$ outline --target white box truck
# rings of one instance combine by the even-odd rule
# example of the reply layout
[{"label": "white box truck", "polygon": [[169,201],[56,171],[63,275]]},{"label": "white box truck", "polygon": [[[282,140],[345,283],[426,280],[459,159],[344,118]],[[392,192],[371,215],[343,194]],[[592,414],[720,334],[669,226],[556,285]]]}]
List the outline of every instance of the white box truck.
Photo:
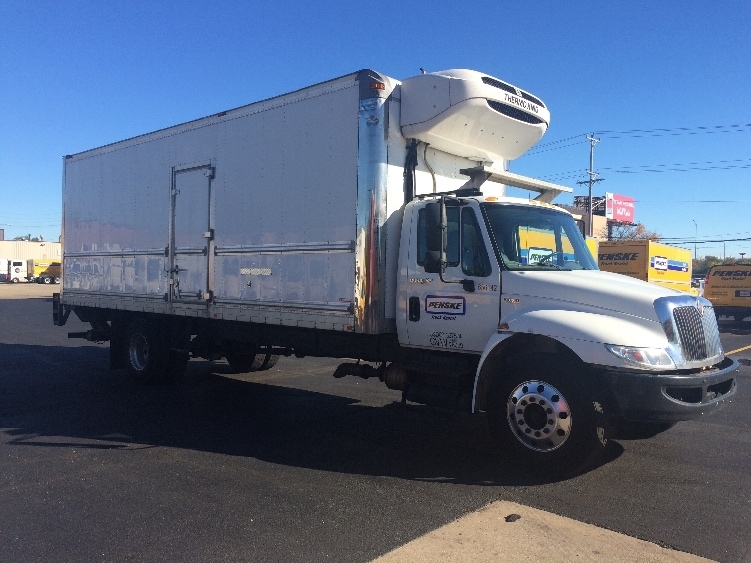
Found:
[{"label": "white box truck", "polygon": [[[567,471],[598,457],[612,432],[627,428],[650,432],[718,410],[735,392],[737,362],[724,356],[710,302],[616,274],[600,272],[571,215],[550,203],[555,196],[571,189],[508,172],[508,164],[541,139],[551,114],[540,99],[495,77],[465,69],[418,75],[400,82],[372,70],[364,70],[308,88],[64,158],[63,215],[63,285],[53,304],[54,323],[63,326],[71,310],[92,329],[72,336],[110,342],[110,364],[148,382],[174,380],[182,374],[189,356],[226,360],[237,370],[267,369],[282,355],[344,357],[334,376],[377,377],[407,401],[485,414],[508,454],[533,467]],[[530,197],[509,197],[507,185],[533,192]]]}]

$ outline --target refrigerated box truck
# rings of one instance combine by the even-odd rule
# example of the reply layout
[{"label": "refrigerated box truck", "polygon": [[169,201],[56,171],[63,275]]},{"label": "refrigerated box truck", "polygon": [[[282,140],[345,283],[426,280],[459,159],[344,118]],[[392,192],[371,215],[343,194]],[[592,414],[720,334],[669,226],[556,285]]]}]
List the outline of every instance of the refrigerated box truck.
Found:
[{"label": "refrigerated box truck", "polygon": [[598,265],[600,270],[618,273],[675,290],[697,294],[697,292],[692,290],[691,282],[692,262],[690,250],[672,246],[649,240],[621,240],[617,241],[603,241],[599,243],[598,256]]},{"label": "refrigerated box truck", "polygon": [[[505,454],[532,467],[566,472],[598,457],[613,431],[633,423],[651,431],[714,412],[734,395],[736,362],[724,356],[710,302],[598,269],[570,213],[550,203],[558,194],[572,189],[508,172],[508,163],[532,147],[547,129],[551,114],[539,98],[488,74],[454,69],[399,81],[371,70],[364,70],[297,91],[63,158],[63,288],[53,301],[53,322],[63,326],[71,310],[92,329],[73,335],[110,343],[110,364],[148,382],[180,379],[189,356],[220,359],[241,371],[267,368],[283,355],[347,358],[333,375],[375,377],[402,394],[402,400],[486,415]],[[512,197],[508,185],[531,196]]]}]

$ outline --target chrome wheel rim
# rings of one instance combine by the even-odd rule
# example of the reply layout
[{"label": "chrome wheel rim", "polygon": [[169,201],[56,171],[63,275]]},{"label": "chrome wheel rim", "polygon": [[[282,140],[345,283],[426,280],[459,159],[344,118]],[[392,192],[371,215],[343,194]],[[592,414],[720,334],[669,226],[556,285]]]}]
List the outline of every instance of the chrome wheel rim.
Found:
[{"label": "chrome wheel rim", "polygon": [[527,448],[537,452],[550,452],[559,448],[569,439],[572,426],[572,420],[569,403],[561,393],[553,386],[543,381],[534,380],[525,382],[517,386],[511,393],[507,401],[507,417],[508,423],[515,438]]}]

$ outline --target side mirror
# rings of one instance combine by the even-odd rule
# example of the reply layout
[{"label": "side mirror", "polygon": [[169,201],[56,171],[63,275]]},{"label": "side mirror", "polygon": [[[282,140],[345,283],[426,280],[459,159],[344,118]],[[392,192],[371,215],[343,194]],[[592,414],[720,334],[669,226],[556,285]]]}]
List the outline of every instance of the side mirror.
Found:
[{"label": "side mirror", "polygon": [[426,273],[437,273],[441,274],[443,272],[443,268],[441,266],[441,255],[440,251],[433,251],[429,250],[425,252],[424,262],[424,266]]},{"label": "side mirror", "polygon": [[442,214],[442,206],[440,201],[436,202],[428,203],[425,207],[426,235],[426,247],[429,252],[436,252],[440,253],[444,251],[443,232],[441,219],[445,211]]}]

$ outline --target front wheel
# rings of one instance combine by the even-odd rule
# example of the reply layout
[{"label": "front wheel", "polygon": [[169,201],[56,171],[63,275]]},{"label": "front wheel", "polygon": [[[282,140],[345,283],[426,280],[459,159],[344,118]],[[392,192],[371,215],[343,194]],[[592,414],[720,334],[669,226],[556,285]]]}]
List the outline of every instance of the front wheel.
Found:
[{"label": "front wheel", "polygon": [[506,451],[522,464],[534,470],[565,475],[590,465],[601,456],[607,444],[609,431],[603,405],[592,391],[594,384],[582,365],[580,370],[563,364],[564,359],[535,356],[523,357],[508,365],[495,381],[490,390],[488,413],[492,428]]},{"label": "front wheel", "polygon": [[45,284],[51,284],[52,282],[52,278],[48,276],[46,276],[42,278],[42,283]]}]

